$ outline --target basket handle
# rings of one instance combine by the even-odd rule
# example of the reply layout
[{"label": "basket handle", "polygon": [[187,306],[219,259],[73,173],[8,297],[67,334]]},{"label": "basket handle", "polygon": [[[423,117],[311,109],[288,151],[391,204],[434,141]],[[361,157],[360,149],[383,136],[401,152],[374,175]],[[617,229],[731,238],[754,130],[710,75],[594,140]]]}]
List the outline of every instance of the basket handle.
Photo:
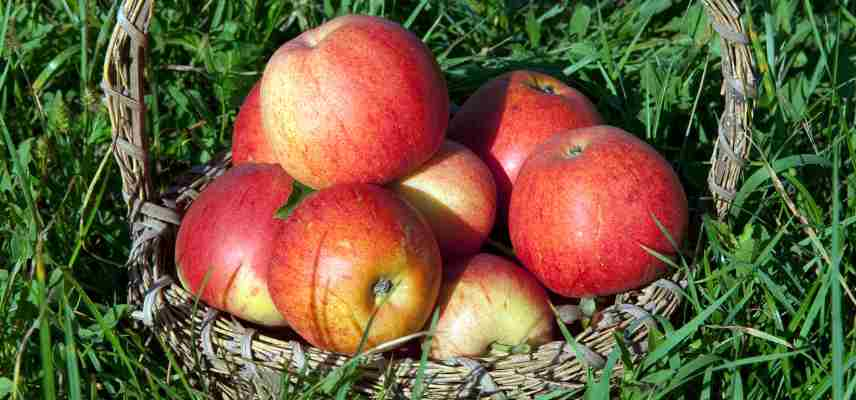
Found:
[{"label": "basket handle", "polygon": [[733,0],[703,0],[704,7],[713,27],[719,34],[722,59],[721,64],[723,79],[721,92],[725,98],[725,107],[718,123],[719,127],[711,159],[711,167],[708,177],[708,185],[712,194],[717,214],[720,219],[724,218],[736,194],[736,187],[750,149],[753,106],[752,99],[757,95],[753,56],[749,46],[750,42],[740,18],[740,10]]},{"label": "basket handle", "polygon": [[146,217],[161,222],[163,227],[167,223],[177,224],[180,218],[173,210],[151,202],[159,197],[153,186],[152,166],[149,154],[149,143],[146,128],[145,80],[146,54],[148,47],[148,27],[151,20],[154,4],[154,0],[125,0],[118,9],[116,25],[107,48],[101,86],[104,92],[112,129],[112,150],[120,168],[123,184],[123,196],[129,211],[128,219],[132,226],[132,239],[143,231],[135,225]]},{"label": "basket handle", "polygon": [[[164,223],[177,224],[179,218],[172,209],[156,204],[159,194],[155,193],[146,124],[145,88],[144,84],[148,28],[153,12],[154,0],[124,0],[118,11],[117,22],[108,45],[105,59],[102,86],[105,95],[112,128],[112,150],[120,167],[123,183],[123,196],[129,211],[128,219],[132,226],[132,239],[139,231],[133,227],[140,221],[153,219]],[[735,188],[750,147],[752,110],[751,98],[755,95],[756,87],[752,54],[748,46],[749,40],[740,19],[740,10],[732,0],[703,0],[704,7],[714,29],[719,33],[721,42],[723,81],[722,92],[725,97],[725,108],[719,120],[718,138],[714,145],[708,182],[720,218],[724,217],[735,194]]]}]

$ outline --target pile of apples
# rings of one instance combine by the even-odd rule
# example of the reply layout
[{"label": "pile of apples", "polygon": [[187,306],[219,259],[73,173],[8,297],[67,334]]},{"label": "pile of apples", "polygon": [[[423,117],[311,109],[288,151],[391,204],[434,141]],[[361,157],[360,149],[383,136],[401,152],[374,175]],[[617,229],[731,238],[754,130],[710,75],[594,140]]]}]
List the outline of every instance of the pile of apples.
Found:
[{"label": "pile of apples", "polygon": [[[392,21],[366,16],[341,16],[283,44],[269,60],[262,77],[242,104],[233,130],[233,168],[215,180],[199,195],[184,217],[178,233],[175,256],[178,275],[184,287],[210,306],[257,324],[293,330],[315,347],[342,353],[357,352],[365,332],[366,349],[424,330],[435,308],[440,308],[430,355],[435,358],[483,355],[495,345],[539,345],[555,339],[555,317],[546,288],[560,296],[578,298],[610,295],[648,284],[667,269],[655,253],[670,256],[684,239],[687,227],[687,200],[675,172],[652,147],[620,129],[606,126],[593,104],[582,93],[543,73],[516,70],[487,82],[471,96],[449,122],[449,97],[444,77],[429,49],[414,35]],[[507,228],[517,261],[482,250],[490,235]]]}]

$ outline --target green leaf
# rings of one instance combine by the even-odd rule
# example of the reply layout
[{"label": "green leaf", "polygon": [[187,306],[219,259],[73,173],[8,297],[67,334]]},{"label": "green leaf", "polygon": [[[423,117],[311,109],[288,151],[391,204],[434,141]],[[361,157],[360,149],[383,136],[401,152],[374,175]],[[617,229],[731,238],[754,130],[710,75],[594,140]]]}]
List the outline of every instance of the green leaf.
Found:
[{"label": "green leaf", "polygon": [[641,7],[639,10],[640,16],[647,19],[664,11],[668,9],[672,4],[672,0],[648,0],[643,2]]},{"label": "green leaf", "polygon": [[315,192],[315,190],[295,180],[293,183],[293,187],[292,192],[286,203],[278,209],[275,216],[280,219],[287,219],[296,208],[306,197]]},{"label": "green leaf", "polygon": [[582,36],[587,32],[592,16],[592,11],[590,7],[583,4],[579,4],[574,11],[569,24],[569,34],[573,35]]},{"label": "green leaf", "polygon": [[4,377],[0,377],[0,399],[6,398],[12,391],[14,387],[13,381],[8,378]]},{"label": "green leaf", "polygon": [[533,48],[537,48],[539,45],[541,37],[541,24],[537,19],[534,13],[534,7],[530,6],[529,10],[526,17],[526,30],[530,43]]}]

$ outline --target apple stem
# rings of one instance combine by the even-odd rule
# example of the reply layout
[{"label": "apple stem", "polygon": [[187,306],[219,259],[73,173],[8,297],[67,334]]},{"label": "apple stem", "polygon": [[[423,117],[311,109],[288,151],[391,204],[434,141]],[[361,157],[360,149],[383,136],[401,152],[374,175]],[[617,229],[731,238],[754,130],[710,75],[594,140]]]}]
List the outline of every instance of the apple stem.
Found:
[{"label": "apple stem", "polygon": [[566,154],[569,158],[573,158],[580,155],[583,151],[582,147],[578,145],[576,145],[566,150]]},{"label": "apple stem", "polygon": [[382,296],[388,294],[392,287],[392,281],[386,278],[381,278],[373,285],[373,293],[377,296]]},{"label": "apple stem", "polygon": [[580,299],[579,307],[583,314],[588,317],[592,317],[596,310],[597,305],[594,297],[585,297]]}]

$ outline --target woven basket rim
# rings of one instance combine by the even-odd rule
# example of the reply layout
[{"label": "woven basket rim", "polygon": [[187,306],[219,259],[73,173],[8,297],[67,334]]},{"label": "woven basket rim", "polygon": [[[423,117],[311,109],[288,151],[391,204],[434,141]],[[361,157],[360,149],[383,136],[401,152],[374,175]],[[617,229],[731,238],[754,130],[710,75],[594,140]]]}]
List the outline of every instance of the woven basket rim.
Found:
[{"label": "woven basket rim", "polygon": [[[197,302],[171,276],[171,253],[181,213],[209,182],[228,168],[231,155],[226,154],[207,165],[192,169],[185,178],[161,195],[155,192],[145,122],[144,82],[148,28],[153,12],[153,0],[124,0],[118,9],[117,21],[106,52],[102,87],[106,95],[113,136],[113,151],[121,172],[133,246],[127,264],[130,273],[129,302],[139,307],[132,315],[150,328],[153,334],[179,355],[184,366],[197,372],[198,381],[221,398],[267,398],[278,394],[280,370],[298,371],[305,367],[324,372],[348,362],[350,356],[328,352],[282,337],[277,338]],[[668,279],[662,279],[645,288],[616,296],[616,303],[603,312],[604,318],[578,335],[572,345],[561,340],[534,348],[528,353],[428,361],[425,398],[463,398],[500,393],[519,399],[551,390],[581,388],[589,365],[599,374],[605,357],[614,346],[614,333],[624,332],[634,360],[644,354],[649,325],[653,316],[668,317],[679,307],[687,271],[677,271]],[[703,0],[703,5],[713,27],[720,35],[725,109],[721,115],[708,181],[718,215],[723,218],[734,195],[751,139],[752,98],[755,92],[754,65],[739,10],[732,0]],[[391,383],[407,397],[416,378],[417,361],[410,359],[389,359],[381,354],[368,354],[360,366],[365,378],[357,388],[369,394]],[[620,362],[612,375],[620,377]]]}]

